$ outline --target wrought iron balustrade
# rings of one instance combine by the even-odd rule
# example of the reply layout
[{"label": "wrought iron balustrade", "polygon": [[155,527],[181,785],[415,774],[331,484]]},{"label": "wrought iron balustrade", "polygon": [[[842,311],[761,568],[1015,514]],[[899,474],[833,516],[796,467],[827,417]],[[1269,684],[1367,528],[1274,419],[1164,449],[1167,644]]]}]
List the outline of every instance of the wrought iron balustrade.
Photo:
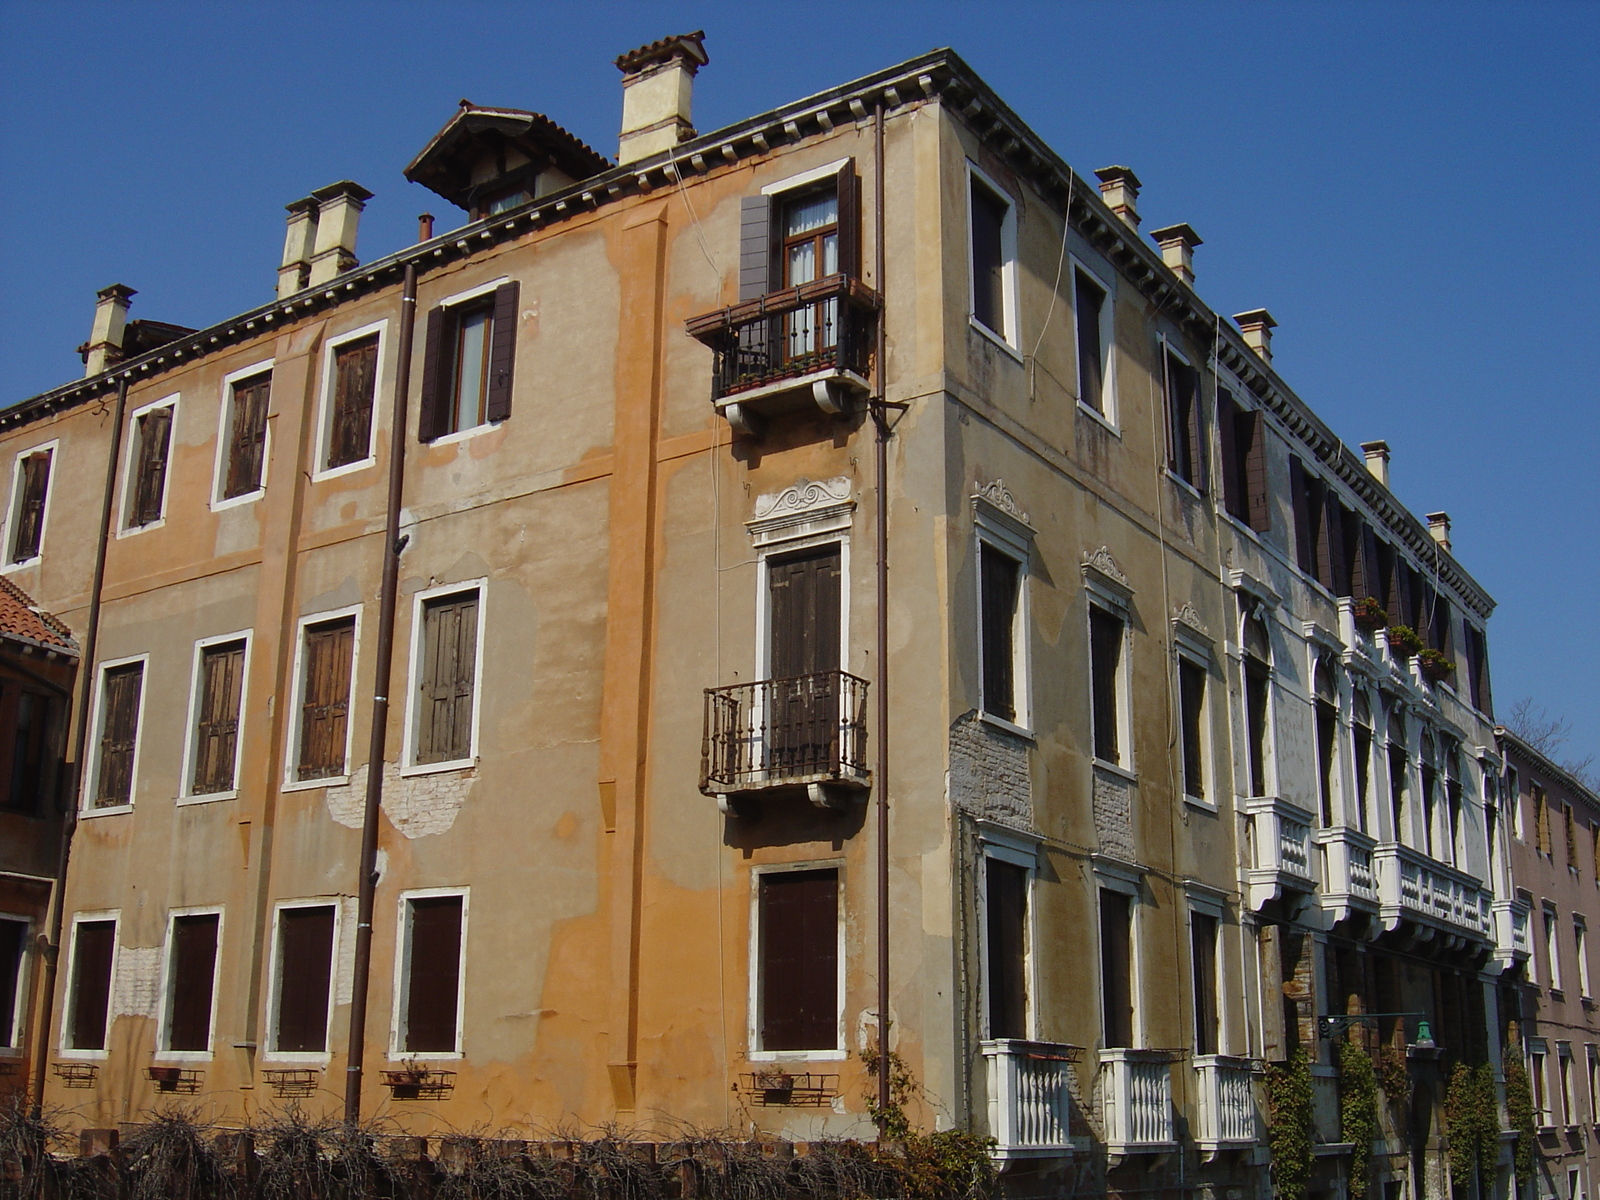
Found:
[{"label": "wrought iron balustrade", "polygon": [[710,795],[735,795],[779,787],[815,784],[865,788],[871,780],[867,762],[867,681],[838,670],[786,678],[760,681],[706,690],[702,751],[701,792]]}]

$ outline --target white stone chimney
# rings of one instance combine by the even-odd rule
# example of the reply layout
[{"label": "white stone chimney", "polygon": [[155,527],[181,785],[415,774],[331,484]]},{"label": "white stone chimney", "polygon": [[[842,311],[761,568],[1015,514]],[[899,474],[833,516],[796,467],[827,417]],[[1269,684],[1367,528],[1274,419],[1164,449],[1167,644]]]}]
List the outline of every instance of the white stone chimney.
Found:
[{"label": "white stone chimney", "polygon": [[81,349],[85,363],[85,377],[97,375],[123,359],[124,338],[131,298],[137,291],[121,284],[114,284],[98,292],[90,339]]},{"label": "white stone chimney", "polygon": [[309,260],[308,286],[317,286],[358,265],[355,252],[359,219],[366,200],[371,199],[372,193],[354,182],[345,180],[317,190],[310,197],[317,202],[314,248]]},{"label": "white stone chimney", "polygon": [[305,289],[309,278],[310,261],[314,248],[317,226],[318,201],[312,197],[306,197],[285,206],[288,213],[286,239],[278,276],[277,297],[283,299]]},{"label": "white stone chimney", "polygon": [[1235,314],[1234,319],[1240,330],[1246,345],[1265,362],[1270,364],[1272,356],[1271,351],[1272,330],[1277,327],[1277,323],[1268,310],[1261,309]]},{"label": "white stone chimney", "polygon": [[1136,229],[1141,221],[1136,209],[1137,198],[1142,185],[1135,173],[1126,166],[1114,165],[1099,169],[1094,172],[1100,183],[1100,189],[1104,200],[1111,210],[1131,228]]},{"label": "white stone chimney", "polygon": [[1374,478],[1385,487],[1389,487],[1391,452],[1386,441],[1378,440],[1360,443],[1360,447],[1364,455],[1367,468]]},{"label": "white stone chimney", "polygon": [[1155,231],[1151,235],[1160,247],[1164,263],[1170,268],[1186,283],[1192,285],[1194,281],[1193,260],[1193,249],[1204,243],[1197,233],[1187,224],[1181,223]]},{"label": "white stone chimney", "polygon": [[1451,550],[1451,533],[1452,523],[1449,514],[1441,511],[1426,515],[1429,531],[1434,541],[1447,552]]},{"label": "white stone chimney", "polygon": [[619,56],[614,63],[623,73],[623,112],[618,154],[619,164],[637,161],[672,148],[696,135],[691,120],[692,86],[697,70],[709,61],[703,46],[704,31],[667,37]]}]

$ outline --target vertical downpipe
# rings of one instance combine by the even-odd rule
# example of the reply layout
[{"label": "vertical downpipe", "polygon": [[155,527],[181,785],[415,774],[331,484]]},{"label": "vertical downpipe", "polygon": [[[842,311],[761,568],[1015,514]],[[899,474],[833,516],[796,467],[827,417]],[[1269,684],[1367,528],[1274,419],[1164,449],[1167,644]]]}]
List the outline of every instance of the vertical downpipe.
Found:
[{"label": "vertical downpipe", "polygon": [[347,1124],[357,1124],[360,1119],[371,958],[372,926],[376,882],[376,860],[389,708],[400,555],[403,547],[399,532],[403,487],[409,388],[416,306],[417,272],[414,262],[405,268],[397,349],[395,396],[391,437],[383,570],[376,655],[376,670],[358,884],[358,917],[355,940],[352,997],[347,1048],[344,1114]]},{"label": "vertical downpipe", "polygon": [[31,1081],[32,1116],[36,1120],[41,1116],[64,914],[64,898],[72,840],[75,832],[82,780],[82,768],[94,674],[106,558],[128,391],[128,376],[124,372],[118,382],[86,626],[78,668],[77,691],[78,701],[72,731],[71,768],[62,772],[57,796],[64,816],[55,882],[52,889],[48,940],[43,949],[43,978],[35,998],[37,1041]]},{"label": "vertical downpipe", "polygon": [[[879,309],[875,354],[876,397],[873,412],[875,431],[876,636],[877,686],[876,705],[877,749],[874,784],[877,824],[877,917],[878,1107],[880,1114],[887,1114],[891,1097],[889,1033],[889,869],[888,642],[888,507],[887,489],[889,428],[886,408],[885,311]],[[881,297],[885,294],[884,139],[883,101],[876,102],[874,118],[874,282]],[[879,1135],[884,1134],[884,1118],[880,1116]]]}]

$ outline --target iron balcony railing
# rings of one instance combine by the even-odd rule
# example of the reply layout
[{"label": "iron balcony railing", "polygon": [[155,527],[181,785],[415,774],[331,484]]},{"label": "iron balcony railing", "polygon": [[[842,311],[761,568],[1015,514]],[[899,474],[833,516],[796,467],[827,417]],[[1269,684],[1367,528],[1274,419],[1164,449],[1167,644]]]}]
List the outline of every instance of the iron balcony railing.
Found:
[{"label": "iron balcony railing", "polygon": [[864,789],[871,778],[867,763],[867,681],[838,670],[782,679],[766,680],[706,690],[700,790],[707,795],[730,795],[778,787],[821,783]]},{"label": "iron balcony railing", "polygon": [[780,290],[688,320],[687,332],[714,351],[713,400],[717,401],[782,381],[826,371],[849,372],[864,379],[870,374],[877,314],[883,304],[880,295],[857,278],[836,273],[818,280]]}]

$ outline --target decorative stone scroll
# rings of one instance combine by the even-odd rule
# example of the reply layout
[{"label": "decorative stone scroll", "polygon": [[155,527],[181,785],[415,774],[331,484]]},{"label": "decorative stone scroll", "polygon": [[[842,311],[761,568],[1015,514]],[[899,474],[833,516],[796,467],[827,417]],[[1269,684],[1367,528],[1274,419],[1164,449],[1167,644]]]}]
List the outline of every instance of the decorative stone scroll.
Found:
[{"label": "decorative stone scroll", "polygon": [[849,529],[855,504],[851,496],[852,482],[847,476],[821,481],[802,479],[780,492],[761,495],[756,499],[754,517],[745,524],[757,545]]},{"label": "decorative stone scroll", "polygon": [[1205,625],[1198,612],[1188,600],[1176,608],[1173,619],[1176,624],[1184,625],[1202,637],[1209,639],[1211,635],[1209,628]]},{"label": "decorative stone scroll", "polygon": [[1027,526],[1031,525],[1030,518],[999,478],[988,483],[978,485],[973,499],[983,501]]},{"label": "decorative stone scroll", "polygon": [[1106,546],[1102,546],[1095,551],[1086,552],[1082,561],[1082,567],[1092,570],[1124,588],[1132,590],[1128,578],[1118,565]]}]

